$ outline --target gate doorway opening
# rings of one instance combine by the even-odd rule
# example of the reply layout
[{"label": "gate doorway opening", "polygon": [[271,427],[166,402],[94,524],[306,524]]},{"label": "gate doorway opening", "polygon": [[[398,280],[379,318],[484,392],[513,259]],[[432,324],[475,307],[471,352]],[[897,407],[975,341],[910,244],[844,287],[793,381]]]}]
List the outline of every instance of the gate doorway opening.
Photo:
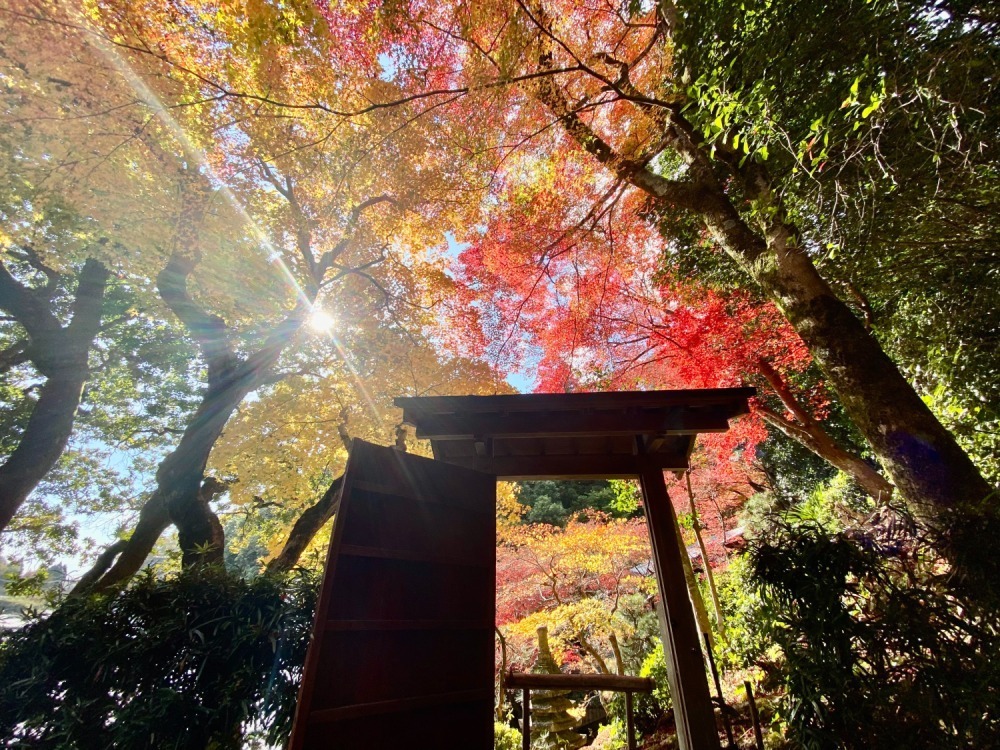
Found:
[{"label": "gate doorway opening", "polygon": [[416,427],[416,437],[431,440],[433,461],[356,440],[347,466],[289,747],[293,749],[384,750],[406,746],[420,750],[490,750],[493,746],[493,633],[495,609],[495,493],[497,480],[614,478],[637,478],[642,490],[661,605],[661,633],[681,750],[716,750],[720,747],[699,638],[682,567],[674,514],[662,473],[686,471],[697,433],[727,431],[729,419],[746,412],[753,388],[633,392],[398,398],[404,421]]}]

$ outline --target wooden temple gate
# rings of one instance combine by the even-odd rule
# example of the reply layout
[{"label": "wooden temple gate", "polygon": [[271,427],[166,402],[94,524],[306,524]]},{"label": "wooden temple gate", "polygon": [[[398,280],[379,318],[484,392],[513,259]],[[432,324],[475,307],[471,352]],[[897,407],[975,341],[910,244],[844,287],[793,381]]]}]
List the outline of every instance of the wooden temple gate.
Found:
[{"label": "wooden temple gate", "polygon": [[745,413],[752,388],[634,392],[399,398],[395,402],[418,437],[432,441],[433,461],[356,440],[347,466],[289,746],[290,750],[387,750],[404,747],[419,750],[490,750],[493,746],[493,700],[495,588],[495,486],[496,480],[614,478],[640,479],[661,601],[661,627],[680,750],[716,750],[720,747],[700,642],[682,568],[681,549],[663,472],[686,470],[697,433],[727,431],[729,418]]}]

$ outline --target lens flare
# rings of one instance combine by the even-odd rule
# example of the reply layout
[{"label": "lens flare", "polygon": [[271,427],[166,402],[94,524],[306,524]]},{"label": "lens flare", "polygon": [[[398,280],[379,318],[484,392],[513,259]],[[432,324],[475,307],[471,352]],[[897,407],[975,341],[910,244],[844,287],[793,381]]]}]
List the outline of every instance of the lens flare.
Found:
[{"label": "lens flare", "polygon": [[334,327],[336,323],[335,317],[328,312],[320,308],[314,308],[307,319],[307,324],[310,329],[318,333],[329,333]]}]

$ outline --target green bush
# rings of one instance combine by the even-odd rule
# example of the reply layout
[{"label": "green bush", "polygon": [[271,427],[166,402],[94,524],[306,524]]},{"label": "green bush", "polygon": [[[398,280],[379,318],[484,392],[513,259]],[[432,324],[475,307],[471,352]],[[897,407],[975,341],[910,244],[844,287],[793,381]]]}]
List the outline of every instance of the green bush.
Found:
[{"label": "green bush", "polygon": [[619,719],[615,719],[607,726],[607,739],[602,746],[603,750],[626,750],[627,746],[627,732],[623,720]]},{"label": "green bush", "polygon": [[647,657],[640,671],[639,676],[654,679],[655,685],[652,695],[663,713],[671,707],[671,701],[668,680],[667,670],[662,642],[659,642]]},{"label": "green bush", "polygon": [[522,736],[519,731],[502,722],[494,722],[494,750],[520,750],[522,743]]},{"label": "green bush", "polygon": [[737,555],[732,557],[726,570],[718,576],[718,592],[725,619],[727,643],[715,650],[720,654],[720,666],[741,669],[753,666],[774,644],[768,632],[764,604],[756,588],[751,564],[747,556]]},{"label": "green bush", "polygon": [[143,574],[122,591],[70,599],[48,617],[0,637],[0,734],[7,739],[7,747],[34,747],[96,750],[108,748],[235,749],[257,739],[280,745],[288,735],[316,600],[317,580],[303,572],[287,581],[263,577],[248,582],[217,569],[187,571],[163,581]]},{"label": "green bush", "polygon": [[[641,734],[648,735],[654,732],[662,716],[671,706],[671,702],[662,642],[658,638],[649,652],[647,652],[638,673],[640,677],[652,678],[656,684],[652,694],[639,693],[633,694],[633,712],[636,729]],[[624,725],[626,718],[625,698],[623,693],[614,693],[606,705],[612,725],[621,729]],[[622,729],[619,733],[623,743],[625,735]]]},{"label": "green bush", "polygon": [[944,749],[996,747],[1000,732],[1000,620],[996,607],[957,591],[952,580],[942,575],[928,543],[913,536],[879,539],[873,534],[831,534],[818,524],[782,525],[768,541],[750,548],[754,574],[765,609],[763,617],[783,655],[783,680],[787,695],[780,710],[793,738],[806,748],[885,749],[907,748]]}]

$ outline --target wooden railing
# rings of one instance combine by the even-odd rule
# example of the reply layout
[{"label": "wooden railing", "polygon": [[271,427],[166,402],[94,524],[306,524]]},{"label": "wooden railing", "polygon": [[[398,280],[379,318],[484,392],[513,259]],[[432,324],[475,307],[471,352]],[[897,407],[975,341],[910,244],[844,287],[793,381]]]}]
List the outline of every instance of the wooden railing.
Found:
[{"label": "wooden railing", "polygon": [[634,727],[632,694],[637,692],[642,693],[651,693],[654,687],[653,679],[617,675],[597,674],[553,674],[509,673],[505,679],[505,686],[513,689],[520,688],[523,692],[522,750],[530,750],[531,735],[530,726],[530,693],[532,689],[551,690],[562,689],[625,692],[627,738],[629,750],[635,750],[636,746]]}]

